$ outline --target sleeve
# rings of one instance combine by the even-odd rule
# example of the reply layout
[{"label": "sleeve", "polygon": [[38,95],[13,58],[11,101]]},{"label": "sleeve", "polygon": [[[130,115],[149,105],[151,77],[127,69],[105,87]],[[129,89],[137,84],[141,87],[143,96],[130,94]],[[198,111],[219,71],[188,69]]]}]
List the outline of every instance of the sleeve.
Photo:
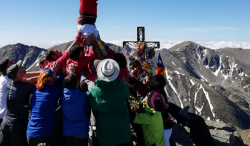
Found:
[{"label": "sleeve", "polygon": [[60,83],[62,83],[60,82],[64,79],[64,75],[63,74],[59,74],[61,75],[57,76],[57,78],[55,82],[54,83],[55,87],[56,86]]},{"label": "sleeve", "polygon": [[108,52],[110,55],[114,55],[116,53],[114,51],[107,46],[106,47],[106,48]]},{"label": "sleeve", "polygon": [[189,120],[182,116],[177,112],[179,112],[181,108],[176,105],[172,103],[169,104],[168,112],[179,122],[184,125],[189,127],[190,125],[189,124]]},{"label": "sleeve", "polygon": [[136,112],[135,120],[133,122],[137,124],[151,124],[151,119],[152,117],[150,113],[139,113],[141,114],[137,113]]},{"label": "sleeve", "polygon": [[78,35],[74,38],[77,40],[77,44],[76,45],[80,46],[80,45],[82,42],[81,36],[79,35]]},{"label": "sleeve", "polygon": [[96,106],[97,104],[94,97],[93,96],[91,92],[87,92],[87,100],[89,103],[89,105],[92,110],[96,110],[97,109]]},{"label": "sleeve", "polygon": [[66,60],[67,61],[69,57],[68,58],[68,53],[66,50],[59,59],[58,58],[56,62],[58,63],[60,69],[62,67],[66,64]]},{"label": "sleeve", "polygon": [[103,57],[106,59],[114,59],[114,55],[110,54],[112,55],[107,55]]}]

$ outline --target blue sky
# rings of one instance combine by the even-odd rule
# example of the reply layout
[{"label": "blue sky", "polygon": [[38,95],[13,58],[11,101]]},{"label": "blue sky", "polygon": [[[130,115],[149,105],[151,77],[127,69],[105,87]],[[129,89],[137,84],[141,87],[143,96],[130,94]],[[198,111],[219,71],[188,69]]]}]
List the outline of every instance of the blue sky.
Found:
[{"label": "blue sky", "polygon": [[[250,5],[250,0],[160,0],[98,0],[98,10],[97,27],[103,40],[120,45],[123,40],[136,40],[136,26],[144,26],[146,29],[146,40],[157,40],[161,41],[163,47],[168,48],[180,42],[188,40],[193,41],[212,48],[218,48],[227,46],[232,47],[237,47],[250,48],[250,21],[249,17],[250,11],[249,7]],[[50,47],[54,45],[73,40],[76,34],[79,4],[79,0],[0,0],[0,47],[10,44],[21,43],[29,45],[33,45],[44,48]]]}]

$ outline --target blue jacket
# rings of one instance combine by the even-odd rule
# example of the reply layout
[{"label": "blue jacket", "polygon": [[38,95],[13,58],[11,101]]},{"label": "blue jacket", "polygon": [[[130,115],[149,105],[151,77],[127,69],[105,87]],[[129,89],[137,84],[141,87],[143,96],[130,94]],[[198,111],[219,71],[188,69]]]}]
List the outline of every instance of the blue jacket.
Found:
[{"label": "blue jacket", "polygon": [[89,131],[89,121],[87,117],[86,111],[87,107],[87,97],[86,93],[79,91],[81,90],[75,89],[68,89],[64,88],[63,95],[63,96],[61,99],[61,103],[63,114],[63,134],[66,136],[70,136],[82,134],[90,132]]},{"label": "blue jacket", "polygon": [[53,85],[45,85],[43,89],[36,89],[33,94],[31,104],[31,117],[28,124],[27,135],[27,136],[32,137],[34,138],[47,136],[53,133],[54,129],[55,119],[55,111],[57,107],[58,100],[62,95],[64,86],[57,87]]}]

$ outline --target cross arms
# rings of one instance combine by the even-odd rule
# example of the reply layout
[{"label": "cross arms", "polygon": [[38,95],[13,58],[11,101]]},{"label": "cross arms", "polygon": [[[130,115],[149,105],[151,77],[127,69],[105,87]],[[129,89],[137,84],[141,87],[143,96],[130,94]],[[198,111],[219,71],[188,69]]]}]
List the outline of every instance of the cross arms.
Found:
[{"label": "cross arms", "polygon": [[[160,42],[148,41],[146,41],[144,42],[147,47],[158,48],[160,48]],[[136,48],[138,44],[138,42],[136,41],[124,41],[123,44],[123,48],[126,44],[127,45],[131,47]]]}]

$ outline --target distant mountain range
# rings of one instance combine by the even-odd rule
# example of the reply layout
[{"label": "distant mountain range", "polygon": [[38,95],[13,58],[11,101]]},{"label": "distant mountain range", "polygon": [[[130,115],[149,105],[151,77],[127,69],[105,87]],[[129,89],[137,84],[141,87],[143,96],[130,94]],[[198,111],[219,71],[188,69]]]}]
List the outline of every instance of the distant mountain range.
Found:
[{"label": "distant mountain range", "polygon": [[[151,71],[154,75],[156,66],[158,54],[160,53],[166,70],[166,77],[167,85],[165,89],[170,101],[182,107],[189,105],[191,106],[190,111],[202,116],[205,120],[220,121],[226,123],[228,123],[241,129],[246,129],[250,128],[250,111],[249,107],[250,99],[250,50],[238,48],[226,48],[215,50],[207,48],[193,42],[187,41],[167,49],[160,49],[152,60],[151,67]],[[29,71],[39,70],[38,62],[46,54],[46,49],[20,44],[13,45],[10,45],[0,48],[0,61],[4,58],[11,58],[13,61],[24,60],[24,66]],[[60,45],[54,46],[53,48],[63,51],[65,50],[70,46],[72,42],[68,42]],[[117,52],[122,50],[122,48],[113,44],[108,44],[111,48]]]}]

